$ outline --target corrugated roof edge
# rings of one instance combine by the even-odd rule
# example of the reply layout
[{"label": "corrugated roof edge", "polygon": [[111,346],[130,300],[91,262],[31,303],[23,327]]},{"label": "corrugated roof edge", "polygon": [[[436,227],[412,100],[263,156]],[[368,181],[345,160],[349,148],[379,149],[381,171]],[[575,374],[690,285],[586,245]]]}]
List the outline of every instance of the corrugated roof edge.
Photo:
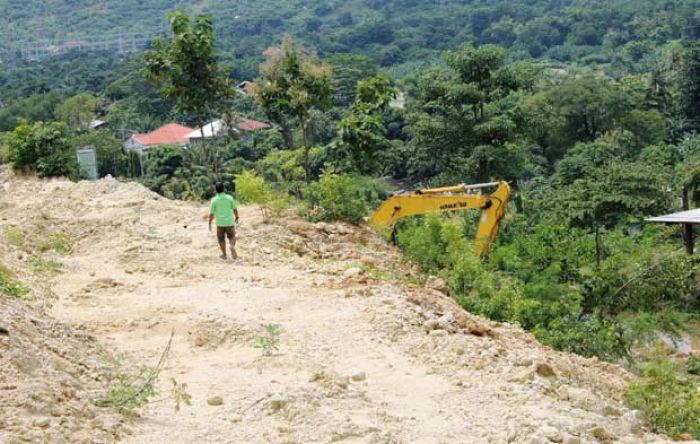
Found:
[{"label": "corrugated roof edge", "polygon": [[684,224],[700,224],[700,209],[695,209],[691,210],[688,210],[650,218],[646,219],[646,221],[654,223],[661,223]]}]

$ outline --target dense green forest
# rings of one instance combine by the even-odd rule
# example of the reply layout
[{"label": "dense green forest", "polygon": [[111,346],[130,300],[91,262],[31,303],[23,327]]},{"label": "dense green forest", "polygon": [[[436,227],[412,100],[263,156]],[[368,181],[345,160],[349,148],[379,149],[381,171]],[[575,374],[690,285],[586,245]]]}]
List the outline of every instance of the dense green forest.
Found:
[{"label": "dense green forest", "polygon": [[[488,258],[475,260],[471,247],[477,214],[416,217],[399,224],[395,241],[424,272],[444,278],[450,294],[467,310],[501,321],[517,323],[549,346],[622,364],[644,376],[627,391],[628,404],[645,412],[655,429],[676,437],[686,434],[700,438],[699,358],[658,347],[660,336],[674,338],[697,329],[700,306],[696,258],[684,253],[678,228],[647,224],[645,218],[681,209],[681,194],[687,193],[691,208],[700,203],[700,2],[694,1],[423,1],[364,1],[207,3],[180,5],[175,2],[81,2],[80,8],[66,2],[29,2],[25,8],[8,1],[0,2],[2,30],[23,38],[41,35],[31,31],[41,28],[47,38],[79,32],[171,29],[144,54],[70,53],[37,63],[26,61],[0,71],[0,132],[4,161],[43,177],[61,175],[80,178],[73,150],[90,144],[96,148],[99,173],[138,181],[172,199],[204,200],[212,195],[211,182],[222,179],[241,201],[264,205],[272,214],[292,209],[310,220],[344,220],[357,224],[400,183],[410,188],[507,179],[514,193],[507,217]],[[170,121],[197,126],[217,117],[234,122],[242,117],[270,122],[274,127],[244,136],[229,134],[185,149],[175,146],[152,147],[144,158],[121,148],[132,133],[148,131]],[[234,88],[244,78],[255,82],[250,96]],[[110,129],[95,131],[88,127],[95,117],[107,121]],[[163,12],[178,6],[197,16],[179,13],[164,21]]]},{"label": "dense green forest", "polygon": [[561,0],[511,1],[444,0],[433,2],[410,0],[377,1],[373,0],[273,0],[264,2],[227,0],[194,2],[168,1],[76,2],[58,1],[23,1],[3,0],[0,4],[0,50],[17,50],[23,42],[55,42],[60,40],[141,32],[155,34],[165,33],[164,13],[179,8],[195,13],[212,14],[220,48],[224,59],[231,61],[231,75],[236,78],[254,78],[263,49],[278,41],[283,32],[295,36],[324,57],[334,54],[364,54],[383,67],[391,67],[393,75],[404,75],[438,59],[441,51],[454,48],[466,42],[474,44],[497,44],[509,49],[509,60],[537,58],[588,65],[603,65],[617,74],[627,71],[647,71],[654,62],[656,50],[681,38],[696,38],[700,33],[700,2],[696,0],[661,1],[657,0]]}]

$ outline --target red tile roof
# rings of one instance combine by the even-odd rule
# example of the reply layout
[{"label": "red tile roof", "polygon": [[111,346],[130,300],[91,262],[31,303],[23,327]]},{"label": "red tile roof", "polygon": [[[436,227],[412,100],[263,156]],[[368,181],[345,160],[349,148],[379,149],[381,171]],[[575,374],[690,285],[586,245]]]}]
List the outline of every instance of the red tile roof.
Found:
[{"label": "red tile roof", "polygon": [[236,122],[236,127],[244,131],[252,131],[260,129],[269,128],[269,124],[262,122],[249,119],[242,118]]},{"label": "red tile roof", "polygon": [[195,130],[193,129],[182,125],[171,123],[163,126],[151,132],[144,134],[134,134],[133,138],[138,142],[144,146],[149,146],[169,144],[184,144],[188,142],[186,135]]}]

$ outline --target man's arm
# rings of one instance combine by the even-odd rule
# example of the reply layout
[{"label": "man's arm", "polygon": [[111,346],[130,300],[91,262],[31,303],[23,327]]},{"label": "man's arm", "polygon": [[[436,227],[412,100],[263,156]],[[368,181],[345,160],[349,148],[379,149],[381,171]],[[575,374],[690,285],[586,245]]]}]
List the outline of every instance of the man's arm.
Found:
[{"label": "man's arm", "polygon": [[237,208],[234,208],[233,212],[234,214],[236,223],[238,223],[239,219],[239,214]]},{"label": "man's arm", "polygon": [[214,211],[214,199],[212,199],[209,205],[209,215],[208,224],[209,230],[211,233],[212,229],[212,222],[213,222],[215,218]]}]

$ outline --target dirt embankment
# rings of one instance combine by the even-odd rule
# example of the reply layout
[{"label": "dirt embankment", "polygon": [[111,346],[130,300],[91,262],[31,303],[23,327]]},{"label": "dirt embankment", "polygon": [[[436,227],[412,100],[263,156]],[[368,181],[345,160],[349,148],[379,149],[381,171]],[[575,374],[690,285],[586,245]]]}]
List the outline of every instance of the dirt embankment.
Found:
[{"label": "dirt embankment", "polygon": [[[0,325],[9,326],[9,335],[0,333],[0,442],[108,442],[113,439],[136,443],[442,443],[653,442],[661,439],[646,430],[638,415],[621,405],[621,394],[631,376],[619,367],[550,350],[514,326],[497,324],[466,313],[440,291],[441,283],[431,279],[427,288],[398,252],[365,230],[341,224],[310,224],[291,217],[264,224],[256,207],[242,207],[238,262],[218,260],[212,235],[206,231],[205,206],[165,200],[136,185],[107,180],[90,183],[6,179],[0,198],[0,231],[21,229],[26,242],[21,246],[4,243],[5,265],[17,273],[37,291],[49,288],[53,303],[45,312],[27,309],[25,304],[2,296]],[[91,404],[95,391],[109,386],[110,368],[99,361],[100,349],[126,353],[128,363],[154,365],[173,330],[176,335],[158,387],[163,399],[142,409],[140,418],[128,420]],[[176,413],[167,395],[171,377],[185,384],[194,404]],[[279,349],[266,357],[255,344],[270,323],[279,326]],[[59,232],[70,242],[70,252],[59,252],[61,241],[42,252],[41,238]],[[50,273],[36,266],[36,257],[60,263],[60,269]]]}]

